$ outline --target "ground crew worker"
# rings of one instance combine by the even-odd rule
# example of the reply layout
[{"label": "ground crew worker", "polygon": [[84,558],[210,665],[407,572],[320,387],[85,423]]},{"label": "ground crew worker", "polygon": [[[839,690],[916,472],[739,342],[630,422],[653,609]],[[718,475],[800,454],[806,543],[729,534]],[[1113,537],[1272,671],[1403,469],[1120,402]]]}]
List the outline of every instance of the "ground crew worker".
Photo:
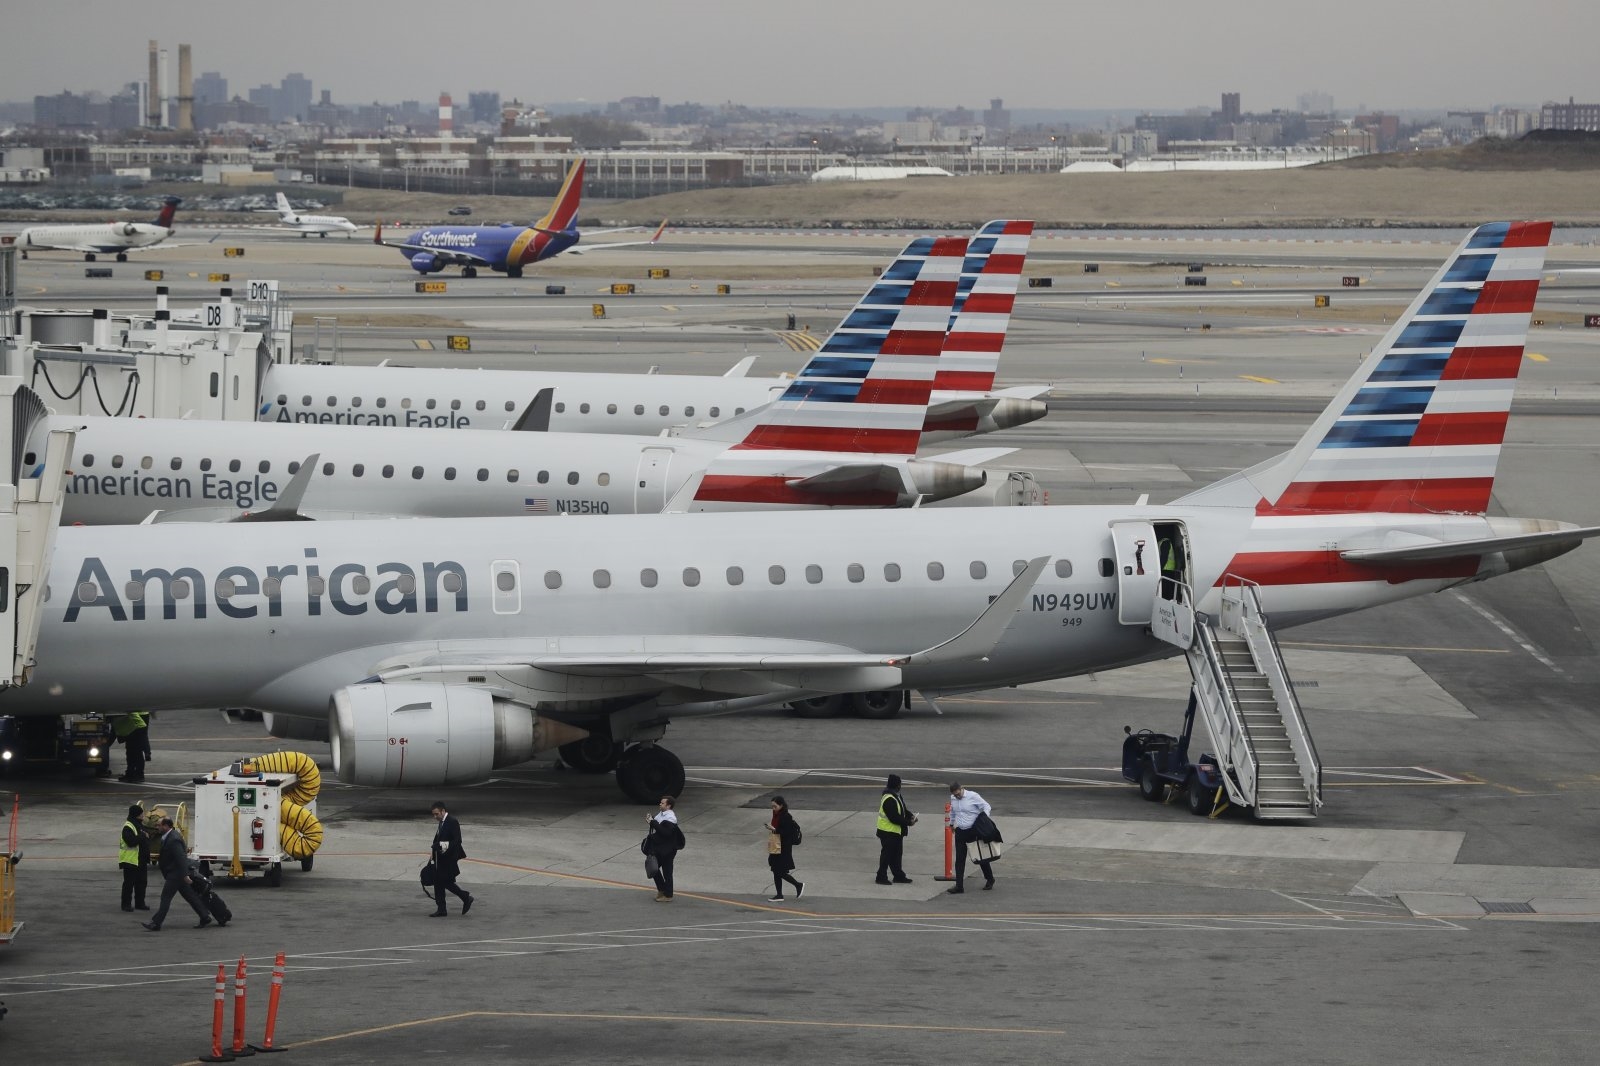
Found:
[{"label": "ground crew worker", "polygon": [[146,901],[147,873],[150,857],[149,837],[142,824],[144,811],[139,804],[128,807],[127,819],[122,827],[119,839],[118,858],[122,875],[121,906],[122,911],[149,910]]},{"label": "ground crew worker", "polygon": [[[903,848],[906,832],[916,821],[916,815],[910,811],[900,793],[902,781],[898,775],[890,774],[880,798],[876,828],[876,834],[880,842],[880,856],[875,883],[882,885],[912,882],[903,869]],[[894,881],[889,880],[892,872]]]},{"label": "ground crew worker", "polygon": [[1169,537],[1162,537],[1159,542],[1159,547],[1162,582],[1161,597],[1170,600],[1178,599],[1178,591],[1177,582],[1181,581],[1181,576],[1176,549],[1173,539]]},{"label": "ground crew worker", "polygon": [[145,761],[149,757],[148,720],[143,712],[135,711],[118,717],[113,724],[113,734],[125,745],[126,771],[118,780],[126,782],[143,782]]}]

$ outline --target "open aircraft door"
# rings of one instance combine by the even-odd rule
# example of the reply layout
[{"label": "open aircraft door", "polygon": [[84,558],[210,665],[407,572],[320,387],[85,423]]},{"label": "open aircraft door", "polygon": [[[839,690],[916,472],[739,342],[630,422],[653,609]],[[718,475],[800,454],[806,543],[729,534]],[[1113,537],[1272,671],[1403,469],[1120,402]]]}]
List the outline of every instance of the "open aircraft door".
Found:
[{"label": "open aircraft door", "polygon": [[640,514],[659,513],[664,506],[666,481],[674,449],[665,447],[651,446],[641,450],[636,479],[635,511]]},{"label": "open aircraft door", "polygon": [[0,640],[11,647],[10,669],[0,671],[0,688],[25,684],[31,672],[42,618],[44,583],[47,577],[64,497],[64,480],[75,434],[70,431],[52,431],[44,442],[43,461],[24,471],[22,463],[31,435],[48,413],[40,399],[17,378],[0,378],[0,409],[8,422],[0,431],[0,468],[6,481],[0,485]]},{"label": "open aircraft door", "polygon": [[1126,625],[1147,625],[1151,622],[1155,601],[1159,592],[1160,570],[1157,541],[1153,527],[1150,522],[1130,519],[1111,522],[1118,591],[1119,622]]}]

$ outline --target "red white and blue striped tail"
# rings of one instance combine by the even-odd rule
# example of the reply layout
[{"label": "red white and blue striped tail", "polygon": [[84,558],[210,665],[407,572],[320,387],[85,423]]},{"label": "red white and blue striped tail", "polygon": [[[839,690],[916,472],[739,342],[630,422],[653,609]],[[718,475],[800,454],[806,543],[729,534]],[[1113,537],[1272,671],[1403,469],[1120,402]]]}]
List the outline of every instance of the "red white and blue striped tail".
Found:
[{"label": "red white and blue striped tail", "polygon": [[933,386],[935,391],[984,393],[992,390],[1034,225],[1032,221],[998,220],[983,225],[969,242],[952,317]]},{"label": "red white and blue striped tail", "polygon": [[854,307],[780,397],[760,411],[755,424],[735,449],[779,449],[910,456],[915,454],[956,297],[968,244],[967,238],[944,237],[915,239]]},{"label": "red white and blue striped tail", "polygon": [[1488,505],[1552,226],[1550,222],[1502,222],[1481,226],[1465,239],[1292,451],[1278,460],[1243,475],[1261,494],[1258,513],[1284,514],[1315,512],[1483,513]]}]

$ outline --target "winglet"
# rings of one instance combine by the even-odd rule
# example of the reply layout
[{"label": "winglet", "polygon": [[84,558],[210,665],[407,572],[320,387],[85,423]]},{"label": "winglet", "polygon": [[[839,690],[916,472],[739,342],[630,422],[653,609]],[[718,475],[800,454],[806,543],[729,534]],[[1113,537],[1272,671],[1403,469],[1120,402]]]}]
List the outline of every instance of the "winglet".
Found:
[{"label": "winglet", "polygon": [[384,244],[382,233],[383,229],[383,223],[381,218],[377,218],[376,223],[375,232],[373,240],[375,244],[382,245]]},{"label": "winglet", "polygon": [[915,653],[895,665],[930,665],[952,662],[985,660],[996,646],[1050,560],[1050,556],[1040,556],[1031,560],[1006,588],[967,629],[953,638],[931,648]]},{"label": "winglet", "polygon": [[305,521],[310,520],[299,511],[310,480],[314,475],[321,453],[311,453],[303,462],[275,501],[267,510],[245,513],[232,521],[239,522],[252,522]]},{"label": "winglet", "polygon": [[653,245],[660,239],[668,225],[668,219],[664,218],[657,230],[652,235],[646,243]]}]

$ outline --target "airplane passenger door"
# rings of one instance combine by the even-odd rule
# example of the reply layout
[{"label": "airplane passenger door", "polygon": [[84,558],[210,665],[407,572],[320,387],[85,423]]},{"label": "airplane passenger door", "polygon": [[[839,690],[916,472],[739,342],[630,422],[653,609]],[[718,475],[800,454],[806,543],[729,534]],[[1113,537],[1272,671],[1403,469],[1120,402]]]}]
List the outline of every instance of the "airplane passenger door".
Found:
[{"label": "airplane passenger door", "polygon": [[642,449],[636,477],[635,512],[641,514],[661,512],[665,502],[665,486],[673,452],[671,448],[651,446]]},{"label": "airplane passenger door", "polygon": [[495,560],[491,565],[491,578],[493,586],[492,603],[494,613],[501,615],[520,614],[520,568],[518,562],[511,560]]},{"label": "airplane passenger door", "polygon": [[1154,605],[1159,590],[1160,574],[1157,539],[1151,523],[1139,520],[1114,520],[1110,525],[1113,541],[1118,591],[1119,622],[1126,625],[1146,625],[1151,622]]}]

